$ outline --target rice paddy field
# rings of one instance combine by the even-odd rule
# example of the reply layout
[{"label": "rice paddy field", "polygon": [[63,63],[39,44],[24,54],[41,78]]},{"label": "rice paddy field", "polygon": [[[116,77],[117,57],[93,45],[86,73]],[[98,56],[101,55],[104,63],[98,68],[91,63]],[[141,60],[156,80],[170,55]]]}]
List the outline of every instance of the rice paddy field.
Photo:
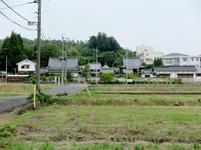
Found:
[{"label": "rice paddy field", "polygon": [[142,150],[146,149],[157,150],[161,149],[168,150],[189,150],[197,150],[201,149],[201,85],[186,84],[178,85],[144,85],[94,85],[89,88],[89,94],[87,90],[75,95],[65,95],[55,96],[56,104],[42,107],[32,111],[28,111],[20,116],[14,112],[0,115],[0,149],[49,149],[102,150],[128,150]]}]

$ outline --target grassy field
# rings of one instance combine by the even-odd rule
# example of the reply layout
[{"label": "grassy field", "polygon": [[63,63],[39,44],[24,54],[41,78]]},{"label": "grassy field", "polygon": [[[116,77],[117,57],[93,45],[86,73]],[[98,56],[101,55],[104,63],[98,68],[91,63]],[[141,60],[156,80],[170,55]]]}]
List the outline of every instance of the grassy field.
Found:
[{"label": "grassy field", "polygon": [[[0,140],[0,148],[11,149],[81,149],[97,150],[122,149],[131,149],[135,150],[152,149],[162,149],[167,150],[171,149],[175,150],[180,149],[201,149],[201,108],[199,100],[201,96],[198,91],[201,90],[199,85],[176,85],[149,85],[130,85],[127,87],[120,85],[101,85],[97,87],[93,86],[90,89],[93,99],[90,99],[88,93],[85,91],[79,94],[66,96],[54,97],[59,100],[59,104],[43,107],[34,111],[29,111],[19,116],[14,112],[8,114],[0,115],[0,127],[4,129],[8,125],[13,127],[12,136],[8,137],[2,137]],[[123,91],[128,93],[117,94],[117,91]],[[174,92],[176,94],[164,94],[166,91],[170,93]],[[187,94],[191,91],[196,92],[196,94]],[[115,93],[104,94],[113,90]],[[147,94],[140,94],[137,92],[145,93]],[[185,91],[185,95],[180,93]],[[132,94],[128,94],[131,90]],[[159,93],[153,93],[157,91]]]},{"label": "grassy field", "polygon": [[65,96],[58,98],[65,103],[67,104],[94,105],[122,105],[149,106],[201,106],[201,85],[154,85],[150,84],[152,85],[127,85],[129,86],[121,85],[105,85],[93,86],[90,88],[90,92],[93,98],[91,100],[87,91],[85,91],[79,94],[70,96]]},{"label": "grassy field", "polygon": [[[11,96],[27,95],[31,94],[33,91],[33,84],[22,84],[18,83],[20,84],[14,83],[0,83],[0,97]],[[52,87],[54,85],[46,84],[42,84],[41,86],[42,90],[44,90]]]}]

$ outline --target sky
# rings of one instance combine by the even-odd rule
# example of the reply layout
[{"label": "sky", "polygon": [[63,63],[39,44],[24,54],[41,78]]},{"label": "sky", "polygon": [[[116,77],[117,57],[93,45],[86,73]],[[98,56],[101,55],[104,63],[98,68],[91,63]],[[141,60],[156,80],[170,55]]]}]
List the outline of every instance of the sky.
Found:
[{"label": "sky", "polygon": [[[61,35],[74,40],[81,40],[85,41],[89,39],[90,36],[95,35],[99,32],[103,32],[110,36],[114,36],[118,41],[122,47],[135,50],[137,46],[142,45],[153,46],[155,50],[162,51],[166,54],[174,52],[190,54],[191,55],[197,55],[201,54],[201,0],[42,0],[42,28],[45,39],[61,39]],[[19,33],[24,37],[32,39],[36,38],[36,32],[24,30],[9,21],[0,14],[0,39],[10,35],[11,31]],[[36,15],[37,5],[35,4],[15,8],[15,10],[30,20],[36,21],[37,17]],[[1,1],[0,4],[0,10],[12,19],[29,28],[37,28],[34,26],[27,26],[26,22],[13,13],[9,9],[1,10],[5,6]],[[32,1],[33,0],[5,0],[10,6],[14,5]]]}]

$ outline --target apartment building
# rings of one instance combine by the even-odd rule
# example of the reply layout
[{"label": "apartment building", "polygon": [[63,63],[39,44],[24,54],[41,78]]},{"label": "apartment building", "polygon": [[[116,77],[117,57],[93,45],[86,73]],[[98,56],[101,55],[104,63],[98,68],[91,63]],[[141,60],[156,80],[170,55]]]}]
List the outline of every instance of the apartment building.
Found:
[{"label": "apartment building", "polygon": [[136,56],[142,61],[147,64],[153,64],[155,58],[156,60],[156,58],[160,58],[165,54],[162,52],[153,50],[155,49],[153,48],[155,47],[147,46],[141,45],[143,46],[138,46],[136,49]]},{"label": "apartment building", "polygon": [[201,65],[201,56],[190,56],[185,54],[177,53],[173,53],[166,55],[162,57],[163,62],[164,66],[195,66],[200,67]]}]

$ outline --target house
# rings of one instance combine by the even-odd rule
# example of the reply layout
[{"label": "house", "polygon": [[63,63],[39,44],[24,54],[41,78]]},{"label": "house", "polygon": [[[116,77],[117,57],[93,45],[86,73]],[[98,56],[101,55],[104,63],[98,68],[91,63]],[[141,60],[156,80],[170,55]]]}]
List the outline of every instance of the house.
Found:
[{"label": "house", "polygon": [[196,74],[197,70],[195,66],[164,66],[162,67],[155,67],[154,70],[157,76],[163,78],[196,78]]},{"label": "house", "polygon": [[76,58],[71,58],[63,59],[60,57],[56,58],[50,57],[48,63],[48,72],[56,73],[61,72],[62,69],[73,72],[79,72],[78,61],[78,59]]},{"label": "house", "polygon": [[18,72],[35,72],[36,70],[36,63],[27,59],[24,60],[16,64],[18,67]]},{"label": "house", "polygon": [[144,78],[152,78],[156,77],[154,70],[155,69],[144,69],[141,74],[141,77]]},{"label": "house", "polygon": [[89,63],[90,72],[93,73],[98,73],[99,75],[101,68],[101,64],[100,63],[96,64],[97,63],[91,63],[90,65]]},{"label": "house", "polygon": [[159,51],[155,51],[153,47],[149,46],[147,46],[141,45],[143,46],[138,46],[136,49],[136,56],[142,61],[147,64],[153,64],[155,59],[160,58],[164,55],[164,53]]},{"label": "house", "polygon": [[100,72],[103,73],[115,73],[115,69],[112,67],[107,66],[109,65],[104,65],[104,66],[100,68]]},{"label": "house", "polygon": [[162,57],[163,62],[164,66],[196,66],[200,67],[201,65],[201,56],[190,56],[185,54],[177,53],[173,53],[166,55]]},{"label": "house", "polygon": [[120,69],[123,73],[127,73],[125,72],[130,73],[136,73],[140,70],[142,63],[142,62],[139,58],[135,57],[129,57],[127,58],[123,58],[123,66],[120,67]]}]

